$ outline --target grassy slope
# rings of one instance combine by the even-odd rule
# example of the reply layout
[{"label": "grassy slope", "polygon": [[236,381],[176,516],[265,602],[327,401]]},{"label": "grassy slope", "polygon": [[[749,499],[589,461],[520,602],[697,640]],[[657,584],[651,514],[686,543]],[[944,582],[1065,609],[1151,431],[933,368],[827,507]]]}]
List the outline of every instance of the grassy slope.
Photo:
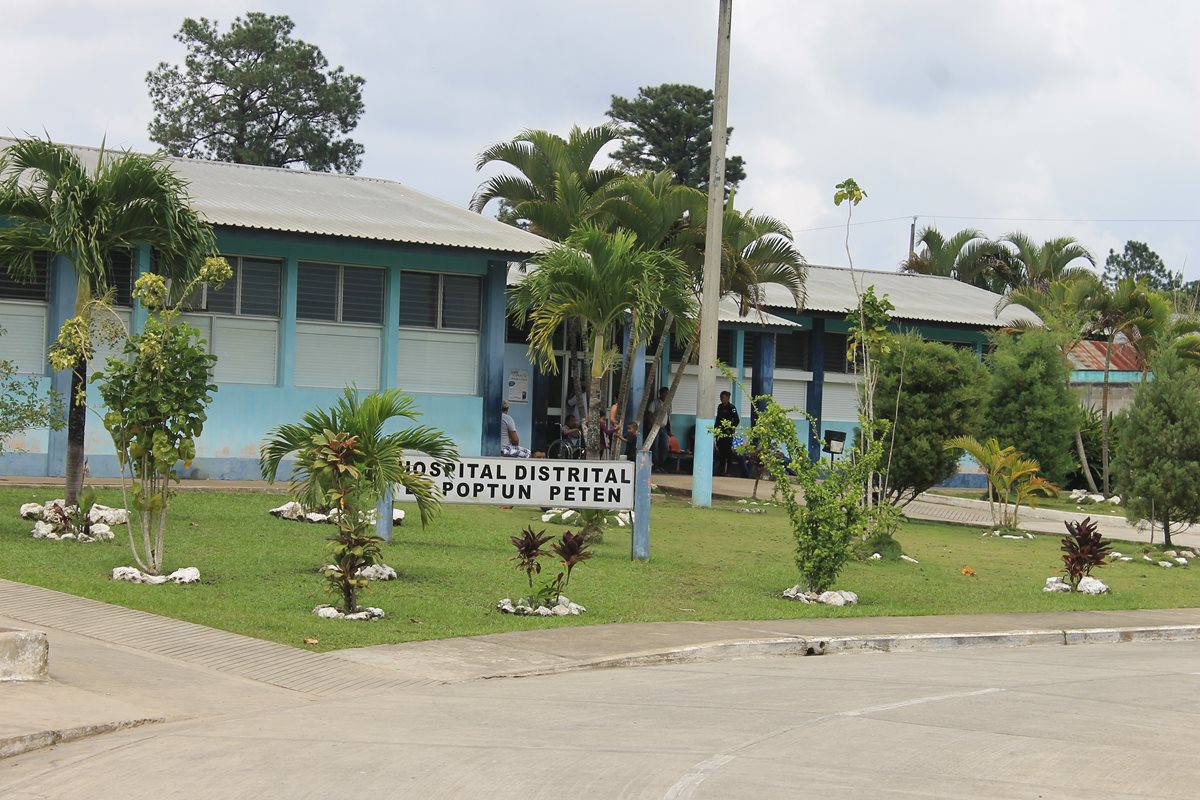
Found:
[{"label": "grassy slope", "polygon": [[[630,563],[628,530],[609,531],[594,558],[577,568],[568,596],[590,609],[580,618],[514,618],[494,611],[496,600],[522,592],[525,578],[512,567],[508,538],[526,524],[556,532],[562,528],[540,524],[537,509],[448,506],[428,530],[411,523],[396,530],[395,543],[385,548],[385,560],[400,572],[402,580],[374,585],[361,600],[385,608],[389,618],[365,625],[317,619],[309,611],[318,603],[333,601],[317,574],[331,527],[276,520],[265,513],[285,498],[256,494],[183,493],[175,499],[166,547],[167,567],[199,566],[204,580],[201,585],[149,587],[109,581],[111,568],[133,563],[122,530],[114,543],[81,545],[29,539],[30,524],[15,517],[19,503],[52,498],[46,491],[0,489],[0,576],[297,646],[308,636],[320,638],[318,650],[575,624],[702,619],[800,618],[810,616],[906,615],[1185,606],[1197,604],[1200,570],[1157,568],[1140,561],[1107,567],[1098,573],[1115,591],[1108,597],[1088,597],[1041,593],[1043,580],[1059,570],[1056,538],[1019,541],[981,536],[971,528],[913,521],[897,537],[920,564],[877,562],[849,563],[837,587],[858,591],[862,605],[851,608],[812,607],[779,599],[779,592],[798,581],[785,515],[773,507],[764,514],[735,513],[733,504],[700,511],[677,499],[655,499],[650,563]],[[101,502],[119,505],[119,497],[102,492]],[[960,575],[965,564],[978,571],[974,579]]]}]

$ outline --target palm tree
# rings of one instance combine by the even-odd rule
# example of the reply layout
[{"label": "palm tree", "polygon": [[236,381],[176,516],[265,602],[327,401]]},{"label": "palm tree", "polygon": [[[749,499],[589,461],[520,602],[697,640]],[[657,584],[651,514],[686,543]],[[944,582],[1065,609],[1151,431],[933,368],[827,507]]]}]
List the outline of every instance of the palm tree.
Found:
[{"label": "palm tree", "polygon": [[94,168],[86,169],[74,151],[48,140],[29,138],[16,141],[0,155],[0,214],[9,224],[0,228],[0,259],[15,277],[33,277],[37,251],[60,254],[72,263],[76,279],[75,318],[64,324],[57,347],[61,356],[55,363],[72,370],[68,419],[65,495],[67,504],[74,504],[83,481],[88,361],[93,356],[92,325],[108,293],[111,254],[141,243],[157,249],[161,274],[184,285],[197,274],[205,259],[217,252],[212,231],[190,207],[186,184],[161,157],[128,152],[108,153],[101,146]]},{"label": "palm tree", "polygon": [[977,229],[964,229],[947,238],[933,226],[926,226],[920,233],[916,243],[922,248],[901,264],[902,271],[928,275],[952,277],[960,281],[987,288],[990,284],[990,271],[996,262],[998,246]]},{"label": "palm tree", "polygon": [[620,137],[620,129],[615,125],[606,123],[586,130],[574,125],[565,141],[561,136],[541,130],[526,130],[510,141],[493,145],[482,152],[475,163],[477,170],[496,161],[516,168],[519,174],[503,174],[489,179],[480,185],[470,203],[470,209],[480,214],[494,198],[509,202],[517,218],[529,220],[531,232],[555,241],[564,241],[577,226],[590,218],[603,198],[597,196],[607,184],[626,174],[616,167],[592,167],[603,148]]},{"label": "palm tree", "polygon": [[[1069,386],[1073,367],[1069,355],[1078,343],[1090,335],[1096,326],[1096,313],[1092,305],[1092,298],[1103,289],[1099,277],[1086,269],[1070,273],[1065,279],[1052,281],[1045,290],[1025,286],[1012,289],[997,306],[997,313],[1008,304],[1020,305],[1033,311],[1057,340],[1059,352],[1064,360],[1066,379]],[[1098,492],[1082,439],[1082,417],[1075,431],[1076,449],[1083,475],[1092,493]],[[1037,326],[1020,321],[1013,328],[1019,330]]]},{"label": "palm tree", "polygon": [[652,334],[659,312],[665,308],[687,317],[694,310],[687,267],[670,251],[640,248],[634,234],[621,228],[611,233],[595,225],[583,224],[564,242],[537,257],[537,265],[509,295],[509,316],[530,322],[529,354],[540,367],[555,370],[554,341],[560,327],[573,319],[583,330],[584,362],[590,364],[590,395],[585,430],[585,444],[589,459],[600,456],[599,424],[601,413],[600,383],[616,362],[616,350],[611,340],[613,332],[627,322],[630,326],[630,351]]},{"label": "palm tree", "polygon": [[1117,338],[1134,332],[1139,324],[1143,324],[1153,318],[1148,288],[1132,278],[1123,278],[1111,287],[1103,286],[1092,295],[1091,307],[1096,316],[1092,333],[1105,335],[1106,341],[1101,417],[1102,469],[1103,494],[1108,495],[1110,491],[1109,469],[1110,431],[1109,404],[1110,378],[1112,349]]},{"label": "palm tree", "polygon": [[999,256],[1000,264],[996,269],[999,276],[1012,288],[1026,286],[1036,289],[1046,289],[1052,281],[1063,278],[1086,267],[1071,263],[1081,259],[1094,267],[1095,257],[1072,237],[1060,237],[1047,240],[1039,245],[1031,237],[1019,232],[1012,232],[1002,238],[1000,242],[1011,246],[1011,250],[1003,250]]},{"label": "palm tree", "polygon": [[1137,353],[1142,366],[1142,383],[1147,379],[1149,363],[1154,356],[1166,349],[1172,350],[1186,360],[1194,362],[1200,359],[1200,318],[1191,313],[1178,313],[1167,293],[1146,289],[1146,315],[1125,333],[1126,338]]},{"label": "palm tree", "polygon": [[386,434],[385,429],[396,418],[414,422],[421,416],[412,397],[396,387],[362,397],[350,386],[330,409],[316,409],[305,413],[300,423],[282,425],[270,431],[260,454],[260,470],[265,481],[275,482],[284,457],[296,456],[291,479],[291,490],[305,508],[334,508],[339,532],[334,538],[334,568],[325,575],[342,595],[345,614],[357,611],[356,594],[365,582],[357,576],[361,569],[377,561],[379,539],[369,530],[369,511],[393,485],[401,485],[415,498],[423,525],[427,524],[441,503],[431,478],[405,469],[405,451],[420,452],[444,463],[458,459],[456,443],[439,430],[426,426],[412,426]]}]

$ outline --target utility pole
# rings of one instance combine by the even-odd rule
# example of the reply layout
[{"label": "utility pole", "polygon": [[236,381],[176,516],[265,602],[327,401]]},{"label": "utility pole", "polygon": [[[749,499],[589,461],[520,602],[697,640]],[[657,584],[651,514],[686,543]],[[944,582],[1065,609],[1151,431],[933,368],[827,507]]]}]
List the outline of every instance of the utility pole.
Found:
[{"label": "utility pole", "polygon": [[909,247],[909,260],[911,261],[915,254],[915,239],[917,216],[913,216],[910,228]]},{"label": "utility pole", "polygon": [[711,507],[714,439],[711,428],[715,423],[716,397],[716,358],[720,287],[720,268],[725,180],[725,158],[727,129],[732,0],[720,0],[713,112],[713,120],[703,281],[700,314],[699,366],[695,447],[693,466],[692,505],[700,507]]}]

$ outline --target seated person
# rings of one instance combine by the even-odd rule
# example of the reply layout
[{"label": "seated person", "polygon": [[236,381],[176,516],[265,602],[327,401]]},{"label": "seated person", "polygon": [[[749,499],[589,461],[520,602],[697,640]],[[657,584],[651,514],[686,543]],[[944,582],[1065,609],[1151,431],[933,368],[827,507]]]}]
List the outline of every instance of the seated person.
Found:
[{"label": "seated person", "polygon": [[500,440],[500,456],[526,458],[530,457],[530,450],[520,445],[519,438],[514,419],[508,414],[509,406],[506,401],[502,404]]},{"label": "seated person", "polygon": [[565,421],[561,427],[561,435],[564,441],[573,447],[578,448],[582,447],[582,430],[574,414],[568,414]]}]

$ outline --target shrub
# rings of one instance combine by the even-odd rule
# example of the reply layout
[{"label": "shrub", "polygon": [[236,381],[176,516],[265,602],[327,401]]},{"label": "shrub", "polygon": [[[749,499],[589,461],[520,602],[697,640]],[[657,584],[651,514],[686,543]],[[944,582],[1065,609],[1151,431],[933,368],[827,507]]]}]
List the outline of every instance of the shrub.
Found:
[{"label": "shrub", "polygon": [[543,549],[544,545],[553,538],[544,531],[534,533],[532,527],[526,527],[519,536],[510,537],[510,541],[517,550],[517,554],[509,559],[517,562],[516,567],[527,574],[529,587],[532,591],[534,574],[540,574],[542,566],[539,559],[543,557],[549,557],[550,553]]},{"label": "shrub", "polygon": [[1043,331],[1029,331],[1016,335],[1001,334],[989,359],[991,378],[985,430],[1000,441],[1008,443],[1038,463],[1045,479],[1057,485],[1075,468],[1074,435],[1078,412],[1078,402],[1067,386],[1065,367],[1053,335]]},{"label": "shrub", "polygon": [[893,346],[881,355],[881,373],[875,392],[876,417],[892,422],[891,432],[884,444],[886,454],[883,458],[885,498],[894,504],[905,505],[921,493],[953,476],[959,467],[957,454],[944,448],[944,442],[954,436],[975,433],[980,427],[988,394],[988,374],[973,352],[926,340],[913,333],[898,338]]},{"label": "shrub", "polygon": [[1103,566],[1111,548],[1109,543],[1105,541],[1097,529],[1097,524],[1088,517],[1079,522],[1069,521],[1065,523],[1068,533],[1062,540],[1062,558],[1066,578],[1073,590],[1077,588],[1081,578],[1090,575],[1091,569]]}]

